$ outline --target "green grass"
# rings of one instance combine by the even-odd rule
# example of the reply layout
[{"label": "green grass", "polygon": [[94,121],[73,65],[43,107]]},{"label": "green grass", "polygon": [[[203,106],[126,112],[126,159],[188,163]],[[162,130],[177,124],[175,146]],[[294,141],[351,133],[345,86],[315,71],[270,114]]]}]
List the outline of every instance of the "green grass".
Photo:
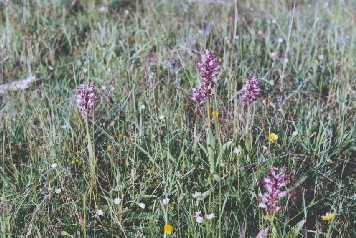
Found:
[{"label": "green grass", "polygon": [[[356,237],[355,181],[356,155],[355,141],[356,59],[356,1],[298,1],[294,8],[292,1],[265,0],[243,1],[216,1],[212,4],[201,1],[123,1],[115,0],[95,1],[31,1],[0,1],[0,84],[26,78],[33,75],[41,77],[42,81],[25,90],[5,92],[0,98],[1,185],[0,216],[2,237],[162,237],[164,224],[174,225],[173,237],[244,237],[255,237],[259,231],[269,226],[265,211],[258,207],[257,195],[265,191],[260,183],[271,167],[284,168],[289,181],[288,196],[281,200],[282,209],[275,215],[274,228],[269,228],[269,237]],[[210,110],[219,112],[218,120],[208,117],[205,106],[199,107],[188,99],[192,88],[197,87],[200,79],[196,64],[204,49],[212,49],[220,60],[222,69]],[[76,109],[76,87],[91,80],[96,87],[99,99],[93,117],[89,119],[89,134],[94,143],[98,177],[92,181],[85,123]],[[238,99],[238,92],[251,73],[262,78],[263,96],[247,108]],[[194,216],[199,209],[204,216],[213,212],[216,217],[201,224],[196,223]],[[337,215],[332,222],[325,222],[320,217],[332,211]],[[273,132],[279,136],[277,143],[270,143],[266,137]],[[191,197],[196,190],[204,195],[198,199]],[[167,196],[170,200],[167,207],[160,204]],[[120,205],[113,204],[116,197],[122,198]],[[234,148],[240,148],[240,155],[233,154]],[[97,209],[103,210],[104,216],[97,216]],[[107,13],[99,12],[102,6],[107,7]],[[144,203],[146,207],[141,209],[137,203]],[[211,126],[212,135],[205,129]]]}]

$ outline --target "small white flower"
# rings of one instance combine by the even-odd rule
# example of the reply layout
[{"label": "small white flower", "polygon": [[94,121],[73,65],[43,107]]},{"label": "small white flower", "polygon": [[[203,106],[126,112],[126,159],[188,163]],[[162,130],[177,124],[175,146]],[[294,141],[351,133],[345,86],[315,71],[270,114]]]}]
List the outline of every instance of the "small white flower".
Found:
[{"label": "small white flower", "polygon": [[168,204],[170,200],[169,198],[166,198],[162,200],[161,203],[163,205],[168,205]]},{"label": "small white flower", "polygon": [[214,213],[212,213],[207,215],[206,214],[206,218],[209,220],[212,220],[214,217],[215,219],[215,217]]},{"label": "small white flower", "polygon": [[223,169],[226,165],[227,164],[223,161],[222,162],[221,160],[220,165]]},{"label": "small white flower", "polygon": [[106,89],[106,86],[104,85],[100,87],[104,90]]},{"label": "small white flower", "polygon": [[160,115],[159,118],[160,120],[164,120],[165,118],[165,116],[164,115]]},{"label": "small white flower", "polygon": [[272,59],[276,59],[277,55],[277,53],[273,52],[270,54],[270,56]]},{"label": "small white flower", "polygon": [[324,56],[323,55],[319,55],[318,58],[321,62],[324,58]]},{"label": "small white flower", "polygon": [[57,166],[56,162],[55,164],[54,162],[51,166],[51,168],[55,169]]},{"label": "small white flower", "polygon": [[286,57],[284,60],[284,64],[288,64],[289,61]]},{"label": "small white flower", "polygon": [[124,13],[126,16],[129,14],[129,10],[125,10]]},{"label": "small white flower", "polygon": [[119,198],[115,198],[114,200],[114,204],[119,205],[121,203],[121,199]]},{"label": "small white flower", "polygon": [[143,103],[141,106],[140,104],[140,109],[143,110],[145,109],[145,105]]},{"label": "small white flower", "polygon": [[143,203],[138,203],[138,206],[143,209],[145,209],[145,204]]},{"label": "small white flower", "polygon": [[97,215],[99,216],[103,216],[104,214],[102,210],[100,209],[98,210],[97,211]]},{"label": "small white flower", "polygon": [[59,188],[57,189],[55,189],[55,193],[59,194],[60,192],[61,194],[61,189]]},{"label": "small white flower", "polygon": [[278,43],[283,43],[284,39],[283,41],[283,38],[278,38]]},{"label": "small white flower", "polygon": [[296,137],[298,135],[298,131],[294,131],[292,134],[292,137]]},{"label": "small white flower", "polygon": [[70,128],[70,125],[68,121],[66,120],[65,120],[63,125],[61,126],[60,127],[64,129],[69,128]]},{"label": "small white flower", "polygon": [[201,196],[201,192],[197,192],[196,190],[196,192],[192,194],[193,198],[197,198]]},{"label": "small white flower", "polygon": [[50,65],[49,64],[48,69],[51,71],[55,70],[54,69],[54,67]]},{"label": "small white flower", "polygon": [[203,223],[204,221],[204,219],[201,215],[201,211],[197,211],[199,212],[195,212],[194,218],[195,217],[197,223]]},{"label": "small white flower", "polygon": [[273,24],[276,24],[277,22],[274,18],[272,21]]},{"label": "small white flower", "polygon": [[238,147],[235,147],[233,153],[234,151],[234,155],[235,154],[238,156],[240,152],[240,149],[236,148]]},{"label": "small white flower", "polygon": [[99,10],[100,13],[105,14],[108,12],[108,8],[103,6],[104,7],[100,7]]},{"label": "small white flower", "polygon": [[196,218],[196,222],[199,223],[203,223],[204,222],[204,218],[199,216],[197,217]]}]

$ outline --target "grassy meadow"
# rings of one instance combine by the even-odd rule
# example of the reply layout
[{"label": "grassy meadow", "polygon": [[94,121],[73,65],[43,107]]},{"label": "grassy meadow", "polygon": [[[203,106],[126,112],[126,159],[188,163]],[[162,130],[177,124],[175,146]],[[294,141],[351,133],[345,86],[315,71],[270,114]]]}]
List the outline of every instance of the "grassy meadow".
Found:
[{"label": "grassy meadow", "polygon": [[[300,0],[296,1],[270,0],[239,1],[235,0],[87,0],[1,0],[0,5],[0,85],[33,77],[39,80],[25,89],[0,91],[0,217],[1,237],[242,237],[356,237],[356,179],[356,0]],[[215,84],[215,93],[202,104],[191,100],[192,90],[202,84],[198,64],[207,49],[213,52],[220,66],[219,79]],[[275,197],[280,207],[279,211],[261,208],[259,196],[268,192],[263,182],[271,168],[285,177],[286,182],[280,189],[287,194]],[[95,86],[97,96],[94,107],[87,116],[82,116],[77,109],[77,89],[89,81]],[[258,78],[262,92],[250,105],[239,99],[250,75]]]}]

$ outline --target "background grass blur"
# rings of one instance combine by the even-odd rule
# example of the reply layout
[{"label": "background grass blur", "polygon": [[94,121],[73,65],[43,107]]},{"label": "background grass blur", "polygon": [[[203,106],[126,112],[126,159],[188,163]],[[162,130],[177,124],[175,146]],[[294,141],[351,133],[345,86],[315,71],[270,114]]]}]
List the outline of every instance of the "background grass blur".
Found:
[{"label": "background grass blur", "polygon": [[[1,237],[162,237],[164,224],[174,225],[173,237],[244,237],[255,237],[267,222],[263,217],[264,211],[258,208],[257,195],[264,190],[259,183],[270,167],[284,168],[290,181],[288,197],[282,200],[282,209],[275,220],[279,237],[284,237],[298,223],[304,220],[305,224],[295,236],[324,237],[328,234],[332,237],[356,237],[355,181],[356,17],[356,0],[306,1],[263,0],[243,1],[192,1],[155,0],[145,1],[113,0],[93,1],[35,0],[10,1],[4,0],[0,2],[0,84],[35,76],[43,79],[25,91],[5,92],[0,98],[1,216]],[[219,113],[218,123],[209,122],[204,107],[199,107],[188,99],[192,88],[198,86],[199,74],[195,65],[204,49],[212,49],[221,62],[222,70],[213,106]],[[88,194],[90,180],[85,125],[76,108],[75,87],[90,80],[97,87],[99,98],[91,128],[98,166],[97,191]],[[225,166],[221,166],[214,177],[210,172],[204,148],[208,123],[212,125],[215,138],[231,145],[218,151]],[[248,109],[238,99],[237,93],[250,74],[262,78],[263,96]],[[199,209],[203,215],[214,213],[216,218],[197,225],[193,216]],[[334,212],[337,216],[331,224],[320,219],[327,212]],[[277,143],[269,143],[266,136],[273,132],[279,136]],[[191,196],[197,190],[205,195],[197,200]],[[160,202],[168,196],[169,206],[162,206]],[[112,202],[117,196],[122,199],[120,206]],[[240,149],[240,155],[232,153],[235,147]],[[97,209],[103,210],[104,216],[97,216]],[[138,203],[145,203],[145,209],[139,208]]]}]

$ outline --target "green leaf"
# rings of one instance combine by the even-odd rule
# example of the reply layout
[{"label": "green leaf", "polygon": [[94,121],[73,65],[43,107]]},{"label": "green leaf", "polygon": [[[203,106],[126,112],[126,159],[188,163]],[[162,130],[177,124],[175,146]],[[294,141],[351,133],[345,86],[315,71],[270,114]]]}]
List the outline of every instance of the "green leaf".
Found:
[{"label": "green leaf", "polygon": [[66,231],[62,231],[61,234],[63,236],[69,236],[71,235],[66,232]]},{"label": "green leaf", "polygon": [[291,238],[298,237],[299,237],[299,233],[303,227],[304,223],[305,225],[305,220],[303,220],[301,221],[294,226],[290,232],[289,230],[289,234],[288,232],[287,237]]}]

